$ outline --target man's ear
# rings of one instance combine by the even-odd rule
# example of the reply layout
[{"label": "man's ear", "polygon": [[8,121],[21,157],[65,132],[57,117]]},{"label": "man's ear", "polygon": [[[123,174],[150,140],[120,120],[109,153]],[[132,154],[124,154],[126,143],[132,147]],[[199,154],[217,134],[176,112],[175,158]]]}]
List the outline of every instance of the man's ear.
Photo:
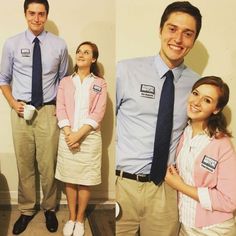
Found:
[{"label": "man's ear", "polygon": [[162,28],[159,28],[158,35],[158,37],[161,41]]}]

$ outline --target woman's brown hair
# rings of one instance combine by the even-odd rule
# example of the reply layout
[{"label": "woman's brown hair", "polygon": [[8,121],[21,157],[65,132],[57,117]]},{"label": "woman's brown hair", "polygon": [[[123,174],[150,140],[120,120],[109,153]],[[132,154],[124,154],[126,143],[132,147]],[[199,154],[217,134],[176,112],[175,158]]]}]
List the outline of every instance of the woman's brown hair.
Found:
[{"label": "woman's brown hair", "polygon": [[[90,72],[94,74],[96,76],[101,77],[100,71],[98,66],[97,61],[99,54],[98,48],[97,45],[89,41],[84,41],[86,42],[83,42],[77,47],[76,52],[77,54],[79,49],[82,45],[89,45],[91,47],[93,56],[93,59],[95,59],[95,62],[92,63],[90,68]],[[74,67],[74,72],[77,72],[78,71],[78,67],[76,64]]]},{"label": "woman's brown hair", "polygon": [[223,112],[224,107],[227,105],[229,99],[229,95],[230,93],[228,85],[219,77],[213,76],[207,76],[200,79],[193,85],[192,90],[192,91],[204,84],[212,85],[213,86],[217,87],[219,91],[219,95],[217,103],[217,109],[219,109],[219,111],[216,115],[212,113],[207,122],[207,126],[210,137],[215,136],[215,138],[220,138],[224,136],[232,137],[231,133],[227,130],[227,122]]}]

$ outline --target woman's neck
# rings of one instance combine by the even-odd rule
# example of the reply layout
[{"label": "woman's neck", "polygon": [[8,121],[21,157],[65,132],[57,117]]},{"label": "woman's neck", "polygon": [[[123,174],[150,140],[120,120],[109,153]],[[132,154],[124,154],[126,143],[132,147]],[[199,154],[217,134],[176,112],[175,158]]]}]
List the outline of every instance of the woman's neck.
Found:
[{"label": "woman's neck", "polygon": [[196,136],[198,134],[204,131],[205,127],[205,124],[202,122],[195,121],[191,121],[192,131],[192,137]]},{"label": "woman's neck", "polygon": [[77,73],[79,76],[81,80],[82,82],[83,80],[83,79],[87,77],[90,73],[90,69],[78,69]]}]

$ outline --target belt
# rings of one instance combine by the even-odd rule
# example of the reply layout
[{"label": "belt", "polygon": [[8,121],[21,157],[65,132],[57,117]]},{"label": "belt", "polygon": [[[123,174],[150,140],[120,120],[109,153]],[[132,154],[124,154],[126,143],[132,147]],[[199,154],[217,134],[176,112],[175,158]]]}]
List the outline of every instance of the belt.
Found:
[{"label": "belt", "polygon": [[152,181],[150,179],[150,174],[133,174],[125,172],[118,170],[116,170],[116,175],[121,177],[130,179],[135,180],[141,182],[148,182]]},{"label": "belt", "polygon": [[[48,102],[43,103],[41,106],[38,107],[41,107],[45,105],[56,105],[56,101],[54,100],[52,100]],[[28,105],[32,105],[31,101],[27,102],[23,100],[19,100],[19,99],[16,101],[23,102]]]}]

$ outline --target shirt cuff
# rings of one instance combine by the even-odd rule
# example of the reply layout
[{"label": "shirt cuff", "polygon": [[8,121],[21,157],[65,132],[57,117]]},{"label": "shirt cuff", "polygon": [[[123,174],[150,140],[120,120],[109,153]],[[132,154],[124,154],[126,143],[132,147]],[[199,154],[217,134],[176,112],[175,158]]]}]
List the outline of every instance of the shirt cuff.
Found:
[{"label": "shirt cuff", "polygon": [[59,128],[62,128],[66,126],[70,126],[69,120],[67,119],[62,119],[64,120],[60,120],[58,123]]},{"label": "shirt cuff", "polygon": [[83,123],[84,124],[85,124],[89,125],[93,127],[93,129],[97,129],[99,125],[97,122],[91,119],[88,118],[84,120]]},{"label": "shirt cuff", "polygon": [[198,195],[200,203],[200,205],[203,206],[201,207],[210,211],[212,211],[212,206],[210,197],[209,193],[208,188],[205,188],[201,187],[203,188],[198,188],[197,191],[198,191]]}]

